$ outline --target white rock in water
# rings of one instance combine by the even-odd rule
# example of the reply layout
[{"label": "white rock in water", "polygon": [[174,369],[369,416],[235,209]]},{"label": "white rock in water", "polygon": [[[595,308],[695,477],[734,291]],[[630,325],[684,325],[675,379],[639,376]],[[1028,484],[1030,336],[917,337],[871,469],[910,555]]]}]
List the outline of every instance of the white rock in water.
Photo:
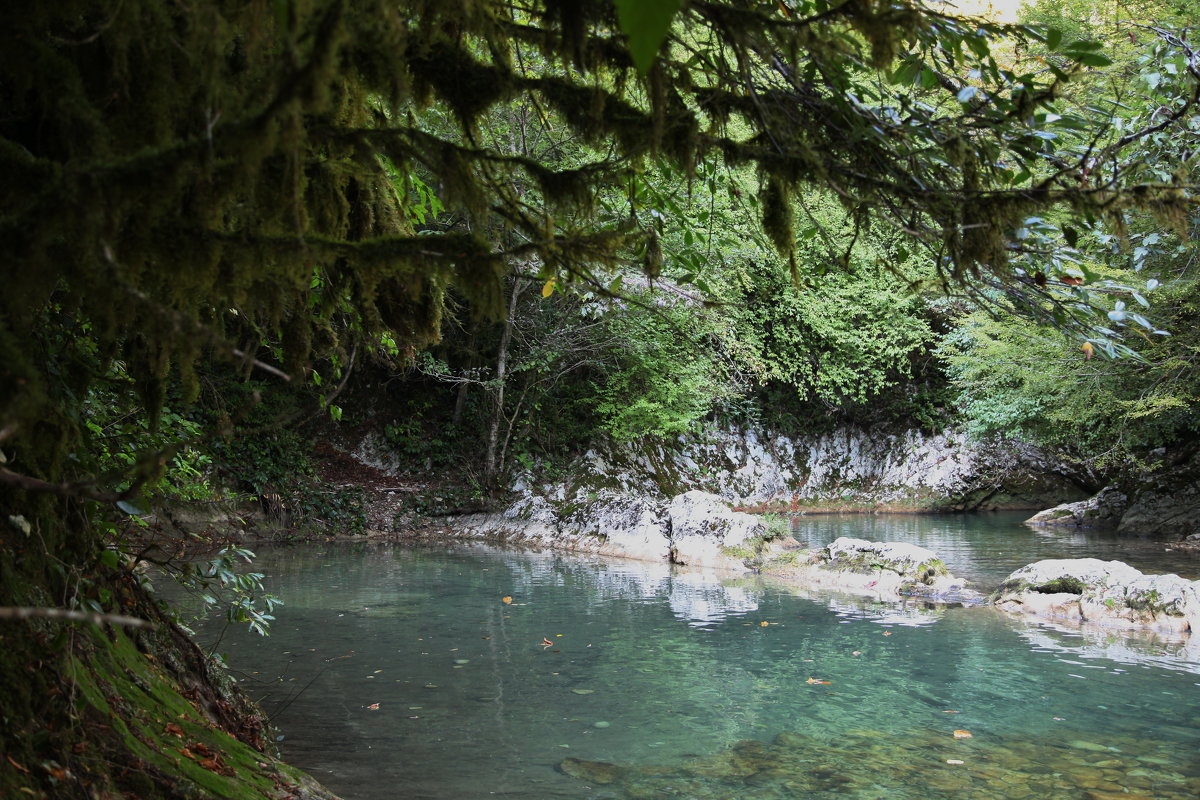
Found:
[{"label": "white rock in water", "polygon": [[1004,610],[1051,618],[1072,619],[1113,626],[1179,632],[1200,631],[1200,582],[1187,580],[1174,574],[1147,575],[1122,562],[1087,558],[1043,560],[1023,567],[1007,576],[996,595],[996,605]]},{"label": "white rock in water", "polygon": [[895,542],[876,542],[849,537],[840,537],[826,547],[823,552],[830,562],[870,560],[875,567],[891,570],[903,575],[913,572],[923,564],[935,562],[941,563],[939,558],[933,551],[912,544]]},{"label": "white rock in water", "polygon": [[724,548],[734,548],[744,544],[747,540],[765,535],[766,527],[760,519],[749,514],[732,511],[717,495],[697,490],[693,490],[673,498],[667,510],[671,544],[671,555],[673,562],[693,566],[743,570],[742,560],[726,553]]}]

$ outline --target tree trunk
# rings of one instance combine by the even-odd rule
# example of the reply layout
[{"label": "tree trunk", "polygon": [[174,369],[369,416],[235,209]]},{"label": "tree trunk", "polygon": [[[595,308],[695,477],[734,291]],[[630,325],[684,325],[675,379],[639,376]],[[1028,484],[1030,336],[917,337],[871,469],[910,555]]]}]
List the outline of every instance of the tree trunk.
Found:
[{"label": "tree trunk", "polygon": [[515,277],[497,355],[495,374],[493,380],[495,387],[494,396],[495,400],[489,430],[485,456],[484,473],[485,484],[490,488],[495,488],[500,465],[497,458],[501,422],[504,418],[504,400],[507,371],[507,356],[519,297],[527,282],[519,277]]}]

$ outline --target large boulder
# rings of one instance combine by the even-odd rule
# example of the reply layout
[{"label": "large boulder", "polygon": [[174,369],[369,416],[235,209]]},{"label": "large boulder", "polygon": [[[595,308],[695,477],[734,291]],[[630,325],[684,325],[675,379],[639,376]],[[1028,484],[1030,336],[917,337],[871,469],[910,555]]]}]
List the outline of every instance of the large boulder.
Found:
[{"label": "large boulder", "polygon": [[840,537],[815,554],[815,564],[827,577],[822,583],[853,588],[868,588],[881,592],[904,594],[935,594],[963,589],[966,584],[950,575],[943,561],[932,551],[912,544],[893,542],[876,542],[849,537]]},{"label": "large boulder", "polygon": [[717,495],[697,490],[693,490],[673,498],[667,509],[671,544],[671,560],[675,563],[689,566],[744,570],[743,557],[739,552],[750,540],[763,538],[767,533],[765,524],[758,518],[749,514],[732,511]]},{"label": "large boulder", "polygon": [[1078,502],[1066,503],[1039,512],[1025,522],[1031,525],[1090,527],[1117,527],[1129,503],[1127,495],[1114,487],[1108,486],[1090,498]]},{"label": "large boulder", "polygon": [[1023,567],[1008,576],[993,597],[998,609],[1053,619],[1062,619],[1128,628],[1146,628],[1163,631],[1180,632],[1200,629],[1200,582],[1187,580],[1175,575],[1147,575],[1122,562],[1087,558],[1043,560]]}]

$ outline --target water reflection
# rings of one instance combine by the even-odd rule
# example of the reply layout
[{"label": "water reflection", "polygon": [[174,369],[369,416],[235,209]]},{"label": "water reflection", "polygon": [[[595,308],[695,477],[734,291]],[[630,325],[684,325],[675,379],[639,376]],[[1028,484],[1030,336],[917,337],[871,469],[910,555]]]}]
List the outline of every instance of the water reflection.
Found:
[{"label": "water reflection", "polygon": [[1176,573],[1191,579],[1200,578],[1200,551],[1174,551],[1169,543],[1132,537],[1118,537],[1115,533],[1065,527],[1037,527],[1020,524],[1030,515],[1026,512],[999,512],[995,513],[934,515],[900,514],[862,515],[838,514],[815,514],[796,517],[791,520],[792,535],[806,547],[822,547],[840,536],[853,536],[870,540],[907,542],[930,549],[943,559],[953,574],[968,579],[978,590],[989,591],[1015,569],[1040,559],[1093,557],[1105,560],[1121,560],[1146,573]]},{"label": "water reflection", "polygon": [[[1116,631],[1093,626],[1041,622],[1020,618],[1013,618],[1016,631],[1036,652],[1053,653],[1072,658],[1137,666],[1145,666],[1182,671],[1200,675],[1200,636],[1171,634],[1153,631]],[[1109,668],[1103,662],[1099,668]]]}]

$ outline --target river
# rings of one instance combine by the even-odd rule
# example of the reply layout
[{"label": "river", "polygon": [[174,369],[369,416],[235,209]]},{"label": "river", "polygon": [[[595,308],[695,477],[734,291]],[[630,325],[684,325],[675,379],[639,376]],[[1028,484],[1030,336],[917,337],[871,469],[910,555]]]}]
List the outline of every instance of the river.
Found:
[{"label": "river", "polygon": [[[202,644],[215,645],[283,733],[283,756],[350,800],[484,798],[959,798],[1104,798],[1191,798],[1200,795],[1200,647],[1189,640],[1065,628],[1010,618],[991,608],[943,608],[916,602],[878,603],[832,592],[800,592],[752,577],[731,579],[648,563],[465,545],[441,548],[331,543],[261,548],[255,568],[266,573],[268,588],[284,600],[269,638],[207,621],[196,626]],[[1008,516],[972,517],[803,517],[793,522],[793,535],[812,545],[843,535],[917,542],[942,554],[953,572],[992,586],[1011,569],[1040,557],[1096,555],[1186,573],[1195,565],[1161,544],[1024,528]]]}]

